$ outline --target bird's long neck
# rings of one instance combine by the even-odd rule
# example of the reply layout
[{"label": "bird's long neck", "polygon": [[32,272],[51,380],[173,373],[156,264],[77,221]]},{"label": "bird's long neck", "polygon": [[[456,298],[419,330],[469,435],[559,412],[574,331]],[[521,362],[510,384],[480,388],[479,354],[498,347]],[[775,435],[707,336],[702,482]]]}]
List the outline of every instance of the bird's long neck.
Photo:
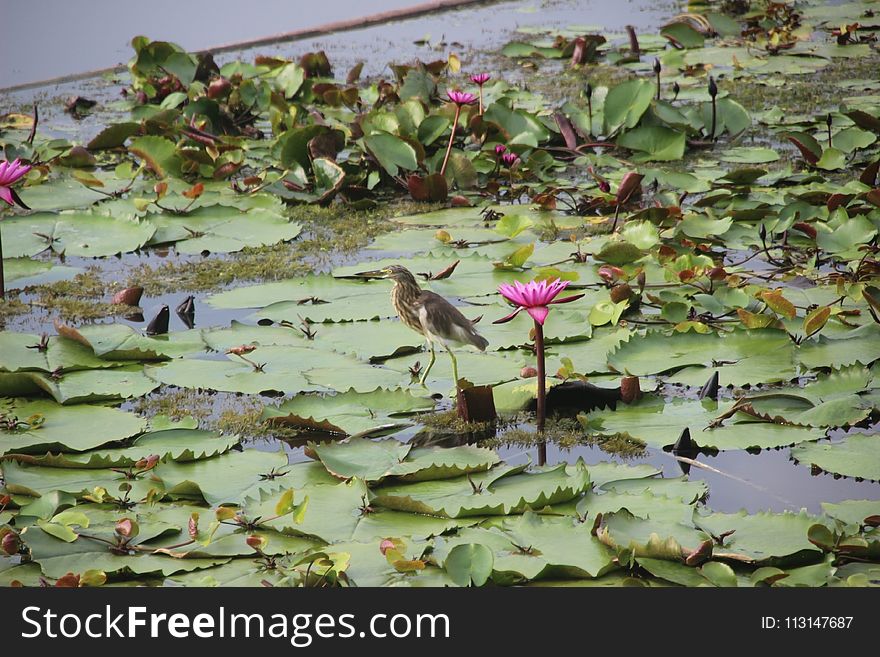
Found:
[{"label": "bird's long neck", "polygon": [[411,328],[420,332],[422,331],[418,315],[416,303],[421,295],[421,289],[413,276],[411,275],[395,278],[391,294],[392,303],[398,315],[405,324]]},{"label": "bird's long neck", "polygon": [[421,294],[421,289],[415,278],[410,276],[410,277],[395,279],[392,291],[392,296],[395,302],[395,306],[399,307],[399,305],[410,306],[417,300]]}]

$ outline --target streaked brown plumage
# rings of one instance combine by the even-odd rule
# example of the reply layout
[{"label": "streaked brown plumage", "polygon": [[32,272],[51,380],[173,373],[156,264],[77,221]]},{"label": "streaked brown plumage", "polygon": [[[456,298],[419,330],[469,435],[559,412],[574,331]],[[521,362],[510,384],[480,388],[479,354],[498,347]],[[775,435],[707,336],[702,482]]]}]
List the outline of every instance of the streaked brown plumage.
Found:
[{"label": "streaked brown plumage", "polygon": [[401,320],[405,325],[423,335],[430,344],[431,358],[421,380],[423,384],[435,360],[434,343],[439,343],[446,348],[452,360],[456,386],[458,381],[457,364],[449,343],[471,344],[482,352],[487,348],[488,341],[475,330],[473,323],[443,297],[431,291],[421,289],[414,276],[404,266],[393,265],[384,269],[366,273],[362,275],[389,278],[395,282],[391,294],[392,303]]}]

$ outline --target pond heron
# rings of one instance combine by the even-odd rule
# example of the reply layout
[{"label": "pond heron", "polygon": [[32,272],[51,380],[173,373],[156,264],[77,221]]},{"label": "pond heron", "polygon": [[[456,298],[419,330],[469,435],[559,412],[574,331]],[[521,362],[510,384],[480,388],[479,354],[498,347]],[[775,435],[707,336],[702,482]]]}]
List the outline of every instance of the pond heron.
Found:
[{"label": "pond heron", "polygon": [[436,359],[435,343],[445,347],[451,359],[455,384],[458,389],[458,379],[457,362],[451,348],[450,343],[471,345],[484,352],[489,342],[475,330],[473,323],[443,297],[431,291],[421,289],[416,279],[408,269],[399,265],[392,265],[382,269],[361,273],[360,276],[366,277],[391,279],[395,282],[391,294],[392,305],[403,323],[426,338],[431,352],[429,363],[421,377],[420,384],[424,385],[428,375]]}]

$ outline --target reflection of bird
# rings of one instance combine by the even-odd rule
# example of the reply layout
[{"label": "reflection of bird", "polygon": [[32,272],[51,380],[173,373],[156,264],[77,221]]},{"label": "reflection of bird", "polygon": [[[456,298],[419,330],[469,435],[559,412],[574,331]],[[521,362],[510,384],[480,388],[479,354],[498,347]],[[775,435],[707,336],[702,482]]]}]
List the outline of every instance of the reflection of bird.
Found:
[{"label": "reflection of bird", "polygon": [[438,343],[445,347],[452,361],[453,373],[457,388],[458,384],[457,363],[449,343],[470,344],[484,352],[489,342],[475,330],[472,321],[468,319],[456,308],[445,299],[432,291],[422,290],[412,273],[401,265],[392,265],[383,269],[362,273],[361,276],[368,277],[391,278],[395,284],[391,292],[392,303],[402,322],[407,326],[423,335],[429,343],[431,352],[429,363],[419,382],[424,385],[436,357],[434,344]]}]

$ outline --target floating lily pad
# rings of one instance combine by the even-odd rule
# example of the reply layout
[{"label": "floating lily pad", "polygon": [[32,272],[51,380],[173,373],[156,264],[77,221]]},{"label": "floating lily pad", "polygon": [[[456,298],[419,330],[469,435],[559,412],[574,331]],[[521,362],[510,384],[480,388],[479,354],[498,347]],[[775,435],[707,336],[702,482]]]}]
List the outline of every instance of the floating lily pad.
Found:
[{"label": "floating lily pad", "polygon": [[866,519],[873,516],[880,516],[880,501],[874,500],[847,500],[839,503],[822,503],[821,506],[824,513],[829,516],[849,524],[858,525],[863,525]]},{"label": "floating lily pad", "polygon": [[[396,510],[430,514],[453,518],[477,515],[503,515],[524,511],[527,507],[539,509],[546,505],[570,500],[589,487],[589,477],[585,468],[581,467],[570,476],[563,465],[550,470],[532,474],[519,472],[515,469],[504,468],[448,480],[416,483],[403,485],[386,485],[374,490],[376,504]],[[475,492],[475,487],[483,487],[480,492]]]},{"label": "floating lily pad", "polygon": [[875,457],[879,438],[875,435],[868,435],[857,433],[846,437],[844,441],[836,443],[822,443],[799,445],[791,449],[791,456],[799,462],[806,465],[814,465],[824,471],[841,475],[872,480],[880,480],[880,461]]},{"label": "floating lily pad", "polygon": [[780,157],[778,153],[770,148],[756,147],[734,147],[722,152],[719,156],[722,161],[727,162],[741,164],[757,164],[773,162],[777,161]]},{"label": "floating lily pad", "polygon": [[41,336],[4,331],[0,335],[0,370],[8,372],[38,371],[49,372],[57,372],[115,367],[122,363],[103,359],[95,355],[92,347],[70,340],[55,336],[48,337],[46,344],[41,346]]},{"label": "floating lily pad", "polygon": [[46,533],[38,528],[34,528],[28,532],[26,543],[45,576],[59,578],[70,572],[81,573],[94,569],[110,574],[124,571],[142,575],[150,574],[165,575],[207,568],[225,562],[229,559],[179,559],[142,552],[123,556],[112,553],[106,545],[99,542],[81,538],[71,543],[64,542]]},{"label": "floating lily pad", "polygon": [[711,429],[716,419],[727,411],[731,405],[708,400],[700,401],[675,400],[667,403],[659,397],[645,395],[640,401],[625,405],[619,405],[615,411],[599,410],[577,416],[584,428],[599,435],[623,435],[640,440],[654,447],[666,447],[674,444],[683,430],[689,428],[693,440],[702,447],[724,450],[779,447],[821,439],[825,433],[817,429],[756,421],[753,416],[738,414]]},{"label": "floating lily pad", "polygon": [[737,555],[758,563],[787,558],[803,557],[805,553],[819,556],[821,550],[807,540],[808,529],[819,521],[817,517],[809,515],[804,511],[800,513],[764,513],[748,514],[744,511],[735,514],[715,513],[706,516],[696,515],[694,521],[699,528],[717,538],[726,532],[734,532],[725,538],[723,544],[715,547],[712,552],[716,557],[726,554]]},{"label": "floating lily pad", "polygon": [[834,338],[822,336],[801,345],[796,356],[801,364],[810,369],[825,367],[839,368],[857,363],[869,365],[880,358],[880,327],[869,324]]},{"label": "floating lily pad", "polygon": [[463,474],[486,471],[500,463],[500,459],[496,453],[490,449],[468,445],[446,448],[415,448],[410,451],[405,459],[397,464],[391,473],[395,477],[409,481],[422,481],[448,479],[458,477]]},{"label": "floating lily pad", "polygon": [[234,207],[215,205],[194,210],[183,216],[167,214],[151,215],[150,220],[157,228],[150,242],[151,245],[174,243],[179,253],[196,254],[203,252],[225,253],[238,251],[247,246],[253,247],[264,246],[294,239],[301,231],[301,225],[272,211],[259,208],[246,212]]},{"label": "floating lily pad", "polygon": [[[368,494],[366,486],[362,480],[355,478],[347,482],[341,482],[336,485],[300,488],[294,489],[293,498],[297,505],[309,497],[300,521],[296,522],[288,515],[265,523],[270,527],[285,534],[315,537],[328,543],[350,539],[356,530]],[[276,515],[275,509],[280,493],[264,494],[246,502],[243,508],[249,516],[269,518]]]},{"label": "floating lily pad", "polygon": [[34,459],[33,464],[55,467],[74,468],[92,468],[129,467],[134,465],[137,461],[154,455],[160,458],[183,462],[199,460],[223,454],[239,443],[239,436],[224,436],[210,431],[186,429],[169,429],[142,434],[131,447],[93,450],[79,453],[50,454]]},{"label": "floating lily pad", "polygon": [[65,340],[75,342],[91,348],[96,356],[105,359],[130,360],[152,360],[176,357],[205,350],[205,345],[198,330],[176,332],[155,336],[146,336],[125,324],[92,324],[76,328],[68,327],[58,329]]},{"label": "floating lily pad", "polygon": [[577,514],[589,521],[595,520],[601,514],[608,514],[617,512],[623,509],[638,517],[660,521],[686,524],[690,522],[694,511],[694,505],[684,502],[679,498],[667,497],[662,494],[652,494],[649,489],[637,494],[609,492],[600,494],[593,492],[589,492],[577,503],[576,510]]},{"label": "floating lily pad", "polygon": [[37,213],[26,216],[8,218],[3,221],[4,253],[7,257],[33,256],[48,249],[70,256],[99,257],[134,251],[144,245],[155,234],[156,228],[152,223],[135,219],[117,218],[95,212],[67,212],[59,214],[47,213]]},{"label": "floating lily pad", "polygon": [[[22,372],[15,374],[7,374],[0,372],[0,392],[10,395],[24,394],[25,386],[32,386],[33,391],[37,394],[45,393],[61,404],[69,404],[87,402],[119,400],[146,395],[157,387],[157,383],[144,375],[141,365],[123,367],[73,371],[55,375],[41,372]],[[18,386],[19,393],[14,392]]]},{"label": "floating lily pad", "polygon": [[17,418],[26,425],[17,429],[0,429],[0,452],[5,453],[38,453],[48,451],[82,451],[127,438],[146,430],[146,420],[121,410],[106,407],[83,404],[72,406],[63,406],[53,401],[28,401],[20,399],[1,399],[0,404],[0,413],[8,419]]},{"label": "floating lily pad", "polygon": [[283,403],[278,407],[265,407],[262,417],[274,423],[309,430],[327,431],[348,434],[357,434],[379,426],[400,426],[408,423],[406,416],[418,411],[431,410],[435,403],[427,398],[414,396],[409,392],[401,390],[377,390],[366,393],[349,392],[333,395],[300,395]]},{"label": "floating lily pad", "polygon": [[681,560],[688,552],[692,552],[709,537],[689,524],[663,522],[637,517],[624,509],[603,517],[602,525],[598,534],[599,540],[615,549],[631,550],[636,558],[643,557],[676,561]]},{"label": "floating lily pad", "polygon": [[202,331],[202,339],[209,348],[218,351],[225,351],[231,348],[243,345],[268,346],[302,346],[305,336],[293,327],[285,327],[250,325],[233,320],[230,327],[206,330]]},{"label": "floating lily pad", "polygon": [[778,381],[793,378],[797,375],[794,346],[784,332],[765,329],[761,331],[736,331],[724,334],[672,333],[650,332],[643,336],[634,335],[608,356],[608,363],[618,371],[640,376],[671,372],[682,369],[671,381],[701,386],[717,368],[723,385],[744,385]]},{"label": "floating lily pad", "polygon": [[284,451],[272,452],[253,449],[246,449],[240,452],[229,452],[208,459],[186,462],[165,461],[154,469],[154,474],[162,483],[167,494],[174,497],[180,497],[202,499],[210,505],[227,504],[239,504],[245,497],[258,495],[261,490],[285,485],[287,481],[287,456]]},{"label": "floating lily pad", "polygon": [[628,479],[609,482],[602,485],[601,489],[621,494],[638,495],[647,491],[654,495],[680,499],[684,504],[691,504],[705,497],[709,492],[708,487],[704,481],[690,481],[684,477],[679,478],[664,478]]},{"label": "floating lily pad", "polygon": [[46,284],[71,279],[83,271],[81,268],[59,265],[44,261],[23,257],[3,259],[4,276],[7,284],[14,282],[16,287],[23,288],[28,286]]},{"label": "floating lily pad", "polygon": [[158,382],[185,388],[196,388],[253,394],[273,391],[288,392],[297,392],[310,389],[310,385],[299,371],[304,362],[314,364],[320,359],[320,354],[304,348],[290,347],[260,347],[247,357],[263,369],[258,369],[253,365],[231,354],[225,360],[177,359],[161,365],[145,367],[145,374]]},{"label": "floating lily pad", "polygon": [[320,305],[321,300],[329,302],[361,295],[367,289],[365,281],[357,280],[347,281],[324,275],[320,275],[277,281],[251,286],[243,286],[209,296],[206,301],[213,307],[222,309],[239,308],[259,308],[286,301],[294,301],[303,306],[303,311],[306,315],[311,305]]}]

